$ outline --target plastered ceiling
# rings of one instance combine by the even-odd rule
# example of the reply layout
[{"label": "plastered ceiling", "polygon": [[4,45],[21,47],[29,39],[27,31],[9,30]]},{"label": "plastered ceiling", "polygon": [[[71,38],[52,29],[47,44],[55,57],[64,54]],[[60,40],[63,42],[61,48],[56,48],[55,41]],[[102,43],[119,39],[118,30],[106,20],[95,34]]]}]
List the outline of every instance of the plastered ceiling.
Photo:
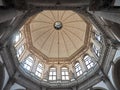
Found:
[{"label": "plastered ceiling", "polygon": [[49,59],[61,59],[68,58],[78,53],[85,45],[88,40],[87,38],[88,36],[88,31],[87,24],[80,15],[77,14],[77,13],[70,10],[45,10],[34,16],[30,19],[28,24],[27,25],[27,34],[31,34],[26,36],[28,37],[28,40],[29,48],[31,49],[40,55],[44,55],[43,56],[48,58]]}]

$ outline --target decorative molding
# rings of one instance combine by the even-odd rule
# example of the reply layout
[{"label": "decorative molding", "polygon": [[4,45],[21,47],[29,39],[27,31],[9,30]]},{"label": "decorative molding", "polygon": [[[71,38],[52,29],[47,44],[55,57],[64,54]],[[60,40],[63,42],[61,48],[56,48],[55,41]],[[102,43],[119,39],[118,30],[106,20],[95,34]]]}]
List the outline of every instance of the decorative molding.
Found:
[{"label": "decorative molding", "polygon": [[[78,50],[69,57],[61,58],[59,58],[60,59],[58,60],[63,62],[64,61],[69,61],[67,62],[72,61],[84,54],[88,49],[89,48],[89,44],[91,35],[91,27],[90,23],[87,22],[89,21],[86,21],[84,16],[79,14],[82,18],[83,19],[84,19],[87,24],[86,35],[85,36],[84,45]],[[44,60],[47,60],[47,62],[53,62],[54,61],[55,63],[58,58],[48,58],[45,54],[41,53],[40,50],[36,49],[33,45],[31,39],[32,41],[30,30],[30,26],[29,25],[33,18],[34,20],[35,16],[34,16],[30,18],[28,22],[27,20],[26,26],[25,24],[26,30],[24,31],[25,33],[25,35],[27,43],[28,50],[32,53],[36,54],[36,55],[41,57],[42,56]]]}]

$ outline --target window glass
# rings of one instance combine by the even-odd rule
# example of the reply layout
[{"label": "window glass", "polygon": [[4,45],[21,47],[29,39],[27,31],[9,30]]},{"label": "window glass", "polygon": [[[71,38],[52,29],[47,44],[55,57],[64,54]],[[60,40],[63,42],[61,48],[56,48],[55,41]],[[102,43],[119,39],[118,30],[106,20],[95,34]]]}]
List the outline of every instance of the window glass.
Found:
[{"label": "window glass", "polygon": [[96,40],[99,40],[97,41],[102,42],[102,35],[97,32],[98,31],[96,27],[93,25],[92,26],[94,31],[95,29],[95,36]]},{"label": "window glass", "polygon": [[61,69],[62,79],[63,80],[69,80],[69,75],[68,68],[64,67]]},{"label": "window glass", "polygon": [[29,56],[25,59],[24,64],[24,66],[23,67],[29,71],[31,71],[34,61],[34,59],[30,56]]},{"label": "window glass", "polygon": [[21,32],[18,32],[15,37],[15,43],[16,43],[20,40],[22,35],[21,36]]},{"label": "window glass", "polygon": [[89,55],[86,55],[84,58],[85,63],[88,69],[89,69],[93,67],[94,67],[95,64],[94,63]]},{"label": "window glass", "polygon": [[23,52],[25,47],[24,46],[23,44],[17,51],[17,57],[21,57],[20,56]]},{"label": "window glass", "polygon": [[52,67],[51,69],[50,67],[49,76],[49,80],[56,80],[56,74],[57,76],[56,69],[57,68]]},{"label": "window glass", "polygon": [[93,43],[92,49],[93,47],[93,50],[98,57],[100,56],[100,48],[96,47]]},{"label": "window glass", "polygon": [[96,40],[99,40],[97,41],[102,42],[102,36],[99,34],[95,33],[95,36]]},{"label": "window glass", "polygon": [[82,67],[81,69],[80,63],[77,62],[75,65],[75,69],[77,76],[80,76],[83,72],[82,71]]},{"label": "window glass", "polygon": [[43,69],[43,65],[39,63],[36,70],[35,74],[39,77],[43,76],[42,75]]}]

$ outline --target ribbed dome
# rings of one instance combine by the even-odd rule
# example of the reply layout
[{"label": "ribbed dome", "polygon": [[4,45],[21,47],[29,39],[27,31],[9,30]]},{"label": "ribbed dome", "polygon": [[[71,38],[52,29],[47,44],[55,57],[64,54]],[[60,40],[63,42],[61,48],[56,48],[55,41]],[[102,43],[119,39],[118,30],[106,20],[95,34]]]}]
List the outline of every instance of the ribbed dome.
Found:
[{"label": "ribbed dome", "polygon": [[31,42],[31,43],[35,49],[37,49],[38,52],[42,54],[49,58],[66,58],[72,56],[70,55],[77,53],[75,52],[81,49],[81,48],[85,43],[87,26],[86,22],[82,19],[82,17],[75,12],[68,10],[67,11],[61,10],[45,10],[43,11],[37,15],[33,17],[32,18],[29,25],[31,27],[29,27],[32,41]]}]

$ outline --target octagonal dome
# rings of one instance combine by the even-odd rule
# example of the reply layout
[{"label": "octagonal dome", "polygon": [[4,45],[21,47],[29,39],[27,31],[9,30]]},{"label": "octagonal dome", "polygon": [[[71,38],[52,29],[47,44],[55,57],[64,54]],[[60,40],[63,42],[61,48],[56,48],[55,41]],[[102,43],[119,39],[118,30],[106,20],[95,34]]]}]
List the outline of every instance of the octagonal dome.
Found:
[{"label": "octagonal dome", "polygon": [[28,24],[27,25],[27,31],[29,31],[27,36],[29,36],[27,44],[29,45],[29,49],[31,49],[31,51],[36,52],[36,53],[45,57],[49,59],[63,59],[68,58],[74,56],[79,53],[83,51],[86,47],[86,45],[88,41],[88,34],[89,30],[88,29],[88,25],[82,17],[83,16],[78,15],[77,13],[70,10],[65,10],[67,11],[61,10],[45,10],[34,16],[30,19]]}]

